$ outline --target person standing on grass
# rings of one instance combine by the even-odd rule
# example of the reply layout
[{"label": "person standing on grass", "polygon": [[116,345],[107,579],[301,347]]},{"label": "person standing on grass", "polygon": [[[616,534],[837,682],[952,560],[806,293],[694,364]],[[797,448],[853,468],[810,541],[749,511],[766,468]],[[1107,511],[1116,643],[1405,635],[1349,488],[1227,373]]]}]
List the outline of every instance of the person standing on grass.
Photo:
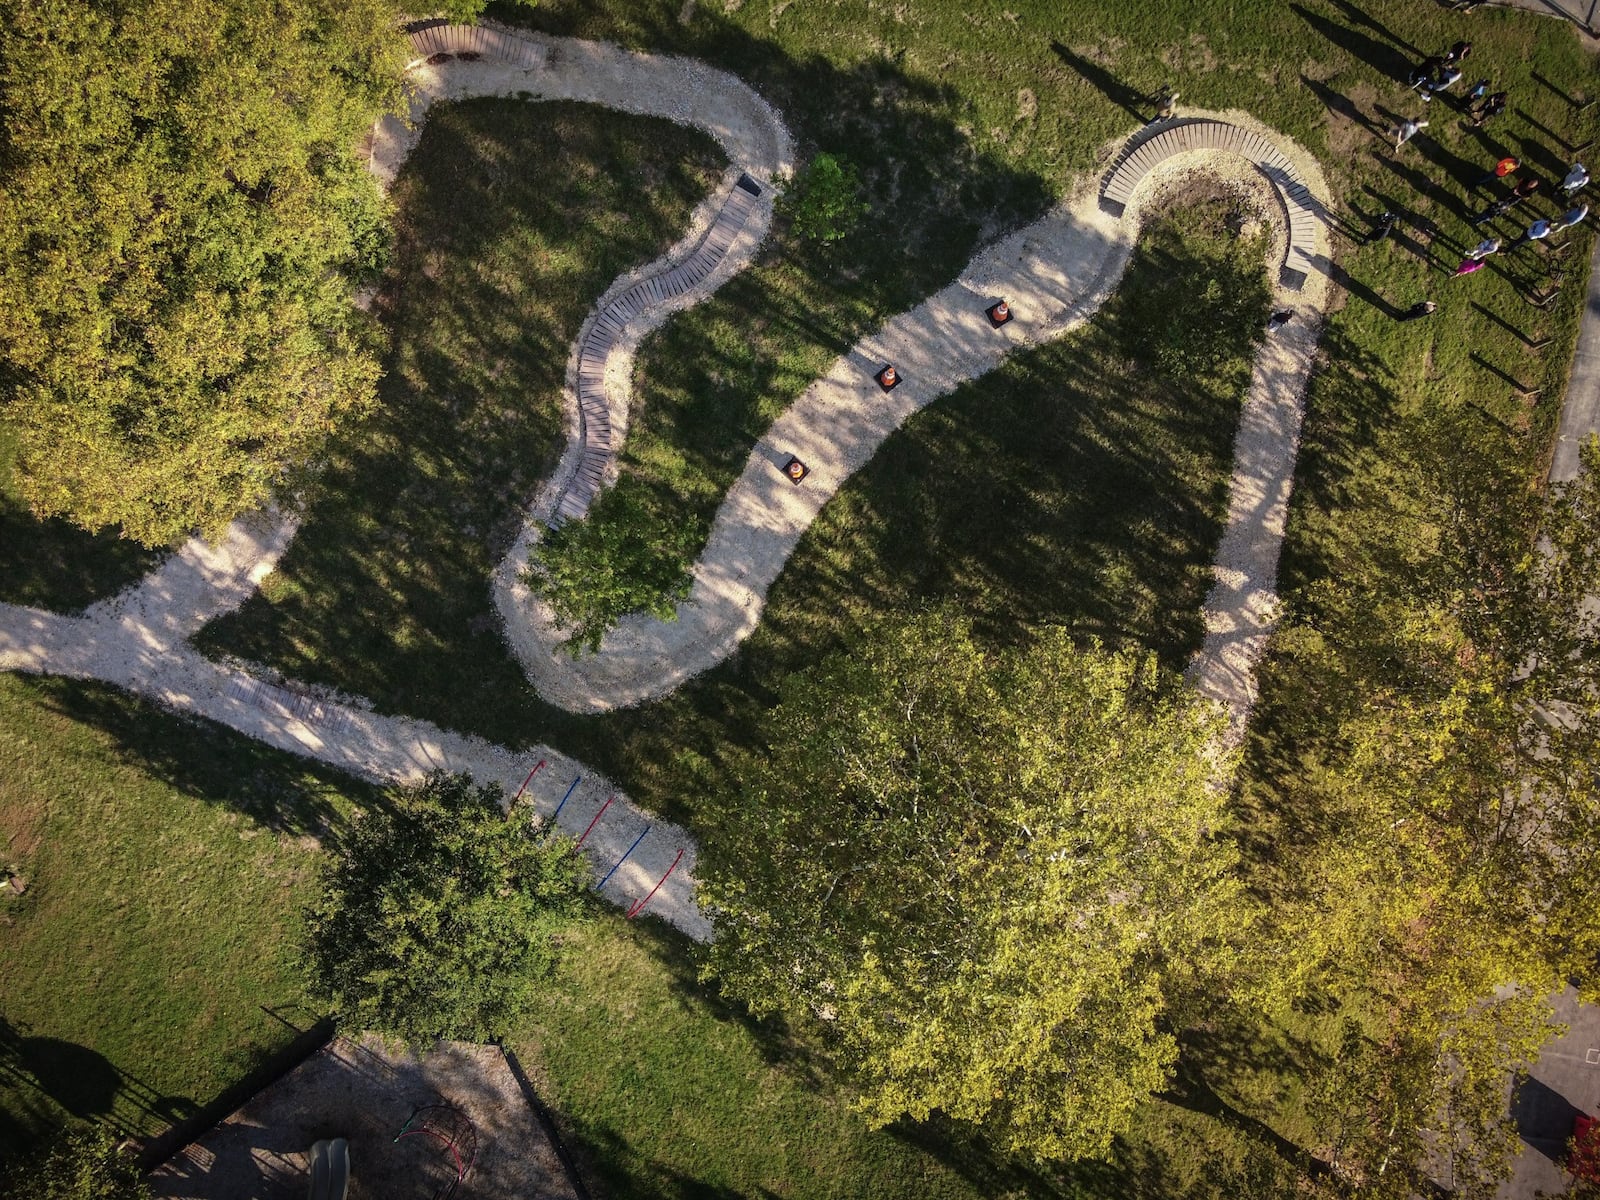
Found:
[{"label": "person standing on grass", "polygon": [[1458,65],[1468,57],[1472,50],[1472,43],[1465,41],[1457,41],[1442,56],[1446,64],[1452,66]]},{"label": "person standing on grass", "polygon": [[1396,140],[1396,151],[1410,140],[1422,129],[1428,126],[1430,122],[1423,120],[1407,119],[1391,131]]},{"label": "person standing on grass", "polygon": [[1492,236],[1485,239],[1466,253],[1466,260],[1480,261],[1500,251],[1503,242],[1497,237]]},{"label": "person standing on grass", "polygon": [[1517,171],[1521,167],[1520,160],[1513,156],[1506,156],[1497,162],[1493,168],[1471,184],[1472,189],[1477,189],[1497,180],[1503,179]]},{"label": "person standing on grass", "polygon": [[1535,242],[1547,238],[1552,230],[1552,221],[1545,219],[1540,219],[1533,222],[1524,233],[1511,243],[1508,249],[1514,250],[1525,244]]},{"label": "person standing on grass", "polygon": [[1478,259],[1469,258],[1464,258],[1452,274],[1451,278],[1473,273],[1483,268],[1484,262]]},{"label": "person standing on grass", "polygon": [[1590,181],[1590,176],[1583,164],[1574,162],[1560,185],[1561,190],[1569,197],[1586,187]]},{"label": "person standing on grass", "polygon": [[1574,207],[1553,220],[1552,224],[1554,230],[1559,231],[1573,227],[1585,220],[1589,212],[1589,206],[1585,203]]},{"label": "person standing on grass", "polygon": [[1471,86],[1466,94],[1465,98],[1469,106],[1481,101],[1487,94],[1490,82],[1486,77],[1477,81]]},{"label": "person standing on grass", "polygon": [[1501,91],[1488,96],[1480,105],[1473,109],[1470,115],[1473,127],[1481,127],[1492,117],[1498,117],[1505,109],[1508,98],[1508,92]]},{"label": "person standing on grass", "polygon": [[1398,220],[1398,215],[1391,211],[1384,211],[1378,218],[1377,223],[1366,239],[1367,244],[1383,241],[1389,236]]},{"label": "person standing on grass", "polygon": [[1437,81],[1424,91],[1424,99],[1431,99],[1432,95],[1444,92],[1460,80],[1463,74],[1459,67],[1453,66],[1447,66],[1442,71]]},{"label": "person standing on grass", "polygon": [[1499,218],[1537,192],[1540,182],[1534,177],[1519,182],[1509,195],[1493,203],[1482,213],[1472,219],[1472,224],[1477,225]]},{"label": "person standing on grass", "polygon": [[1412,68],[1408,76],[1408,86],[1413,89],[1431,81],[1436,71],[1445,66],[1445,58],[1440,55],[1428,56],[1421,64]]},{"label": "person standing on grass", "polygon": [[1430,315],[1436,311],[1438,305],[1429,299],[1417,303],[1396,316],[1395,319],[1401,321],[1409,321],[1419,319]]}]

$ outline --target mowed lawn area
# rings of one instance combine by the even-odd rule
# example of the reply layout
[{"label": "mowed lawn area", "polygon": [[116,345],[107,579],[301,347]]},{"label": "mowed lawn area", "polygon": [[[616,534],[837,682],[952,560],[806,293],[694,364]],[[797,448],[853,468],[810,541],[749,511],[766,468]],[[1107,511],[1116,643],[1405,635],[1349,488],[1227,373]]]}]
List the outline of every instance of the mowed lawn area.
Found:
[{"label": "mowed lawn area", "polygon": [[[435,701],[440,682],[476,676],[475,702],[490,710],[515,701],[520,682],[503,693],[505,651],[488,600],[488,574],[520,525],[522,510],[563,449],[561,391],[572,343],[591,305],[619,273],[652,260],[685,232],[693,207],[710,191],[725,164],[710,138],[662,120],[625,116],[586,106],[480,99],[437,106],[394,188],[397,248],[377,304],[392,341],[376,414],[338,439],[328,469],[311,483],[305,527],[260,595],[203,634],[203,645],[280,665],[295,677],[334,682],[393,711],[434,715],[453,728],[470,726],[470,716],[442,714]],[[490,679],[480,672],[484,660],[501,666]]]},{"label": "mowed lawn area", "polygon": [[[1446,276],[1483,233],[1465,219],[1490,198],[1468,186],[1502,152],[1522,154],[1547,181],[1563,166],[1559,136],[1579,142],[1596,120],[1567,101],[1590,84],[1592,64],[1562,23],[1494,10],[1461,17],[1426,4],[1200,3],[1193,8],[1065,3],[992,15],[932,4],[883,15],[850,5],[823,12],[782,5],[568,4],[558,0],[520,18],[548,30],[694,54],[744,74],[779,105],[803,149],[843,153],[861,165],[870,212],[860,232],[826,251],[777,232],[757,267],[647,339],[635,378],[635,411],[622,467],[669,519],[703,527],[765,426],[850,342],[954,276],[981,241],[1033,217],[1152,109],[1139,99],[1171,83],[1194,105],[1243,108],[1294,136],[1324,159],[1338,202],[1331,215],[1345,296],[1327,331],[1328,365],[1312,381],[1307,455],[1319,504],[1385,435],[1403,444],[1408,421],[1442,407],[1470,410],[1518,441],[1507,468],[1537,478],[1553,427],[1554,405],[1527,408],[1507,380],[1557,394],[1569,360],[1582,294],[1570,285],[1544,310],[1523,300],[1557,273],[1581,274],[1589,233],[1580,231],[1563,253],[1530,248],[1464,280]],[[500,642],[485,577],[551,452],[557,367],[542,401],[515,387],[462,385],[490,356],[446,326],[543,329],[539,292],[483,282],[483,269],[435,255],[438,282],[425,277],[426,255],[400,253],[394,295],[420,294],[460,312],[397,324],[396,363],[378,436],[357,435],[295,548],[259,598],[203,635],[203,644],[512,746],[549,739],[614,775],[648,806],[679,813],[703,789],[693,748],[739,735],[738,703],[714,680],[765,675],[755,644],[691,694],[708,735],[687,737],[676,700],[618,717],[580,720],[541,704]],[[1149,593],[1130,604],[1115,590],[1150,544],[1101,545],[1084,564],[1081,521],[1060,521],[1064,499],[1013,486],[965,496],[984,453],[1013,439],[1049,473],[1061,447],[1032,435],[1093,390],[1111,413],[1125,374],[1071,364],[1048,348],[968,391],[935,407],[940,455],[972,452],[966,468],[888,447],[860,481],[899,575],[874,576],[860,561],[789,567],[778,594],[824,588],[839,615],[804,634],[825,636],[867,607],[907,605],[948,590],[962,573],[1004,596],[986,627],[1002,638],[1044,619],[1114,636],[1151,608]],[[1411,47],[1428,53],[1464,35],[1476,42],[1471,64],[1517,101],[1500,121],[1472,130],[1446,99],[1432,106],[1432,127],[1397,155],[1381,134],[1392,116],[1423,108],[1402,82]],[[427,138],[398,194],[403,237],[416,246],[463,245],[469,223],[500,221],[450,188],[429,201]],[[1118,511],[1145,500],[1129,480],[1074,473],[1071,503]],[[1382,411],[1324,448],[1321,433],[1344,420],[1350,373],[1377,388]],[[1177,664],[1194,630],[1189,595],[1161,606],[1159,649]],[[572,237],[583,225],[571,212],[525,208],[518,219],[536,241]],[[1370,521],[1336,502],[1330,537],[1360,536]],[[1362,247],[1373,218],[1387,208],[1403,218],[1394,238]],[[1427,295],[1442,303],[1430,321],[1402,325],[1393,315]],[[1126,429],[1105,443],[1124,455],[1146,453],[1142,435]],[[487,129],[477,135],[485,163],[504,161],[503,138]],[[930,538],[924,512],[945,503],[961,509]],[[1160,332],[1177,308],[1158,304],[1143,328]],[[564,366],[567,344],[550,337],[545,358]],[[431,352],[461,362],[420,376]],[[1199,543],[1175,553],[1193,569],[1205,559]],[[525,105],[530,129],[549,119],[542,105]]]},{"label": "mowed lawn area", "polygon": [[0,895],[0,959],[6,964],[0,1006],[0,1156],[14,1152],[67,1119],[108,1120],[126,1133],[147,1134],[191,1113],[316,1019],[305,1005],[294,933],[323,833],[354,806],[376,799],[363,785],[229,732],[166,714],[102,685],[0,674],[0,865],[22,877],[26,892]]},{"label": "mowed lawn area", "polygon": [[[1099,637],[1154,645],[1174,664],[1192,650],[1222,500],[1234,419],[1267,303],[1262,240],[1236,231],[1250,217],[1221,192],[1183,194],[1147,232],[1121,294],[1093,324],[1055,346],[1025,355],[913,420],[816,526],[773,603],[773,619],[741,660],[662,706],[590,727],[614,730],[645,761],[656,738],[673,738],[672,769],[694,779],[789,666],[855,619],[898,602],[955,593],[978,608],[997,637],[1037,619],[1071,619]],[[29,918],[42,933],[79,923],[47,907],[59,862],[105,859],[136,875],[104,900],[114,921],[120,897],[153,892],[159,876],[136,878],[167,846],[182,843],[184,867],[165,876],[178,888],[124,930],[138,944],[124,952],[110,932],[75,935],[118,952],[62,951],[37,984],[73,995],[43,1020],[40,1001],[6,1007],[7,1020],[29,1037],[81,1042],[104,1062],[102,1097],[86,1103],[53,1083],[83,1117],[107,1111],[136,1128],[205,1100],[286,1033],[258,1005],[306,1023],[291,941],[317,852],[310,837],[349,803],[311,786],[303,766],[230,735],[163,716],[103,688],[7,679],[18,710],[45,730],[28,742],[36,766],[18,810],[73,791],[77,742],[118,752],[141,785],[109,792],[119,802],[149,791],[152,805],[122,816],[120,806],[53,803],[61,818],[38,829]],[[1003,1194],[1156,1195],[1187,1171],[1182,1150],[1188,1124],[1212,1119],[1164,1104],[1115,1164],[1050,1177],[995,1156],[954,1129],[869,1131],[824,1076],[815,1037],[741,1019],[695,981],[695,952],[670,936],[606,913],[580,937],[547,1015],[514,1038],[546,1086],[588,1170],[614,1195],[778,1195],[989,1196]],[[389,417],[418,445],[448,443],[448,421],[410,423],[399,407]],[[12,1093],[41,1122],[61,1118],[42,1085]],[[218,1034],[186,1040],[181,1074],[163,1043],[190,1026]],[[131,1032],[99,1009],[116,1003],[142,1016]],[[207,983],[172,996],[168,981],[199,972]],[[219,961],[217,945],[251,956],[245,967]],[[1251,1171],[1280,1169],[1242,1143]]]}]

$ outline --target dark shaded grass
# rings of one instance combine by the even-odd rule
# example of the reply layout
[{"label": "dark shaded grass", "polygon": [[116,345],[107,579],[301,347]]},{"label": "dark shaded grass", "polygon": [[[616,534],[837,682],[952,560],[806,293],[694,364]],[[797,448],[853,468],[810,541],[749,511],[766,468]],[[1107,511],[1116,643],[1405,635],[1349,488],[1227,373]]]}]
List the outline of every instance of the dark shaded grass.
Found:
[{"label": "dark shaded grass", "polygon": [[65,613],[74,612],[137,581],[159,561],[162,552],[148,550],[137,543],[119,538],[114,529],[92,534],[58,518],[38,520],[15,494],[13,483],[14,442],[0,422],[0,603],[28,605]]},{"label": "dark shaded grass", "polygon": [[[1214,201],[1150,230],[1120,295],[1090,327],[1048,348],[1026,352],[912,419],[824,512],[778,583],[762,629],[731,661],[657,704],[592,719],[565,714],[539,701],[498,638],[487,586],[488,556],[430,509],[392,509],[400,526],[386,536],[368,502],[341,518],[328,501],[330,526],[308,528],[263,596],[206,633],[207,644],[270,660],[287,674],[369,697],[383,710],[418,715],[516,747],[545,739],[624,782],[640,801],[670,817],[691,815],[712,780],[703,773],[727,748],[748,743],[748,728],[783,674],[829,648],[854,622],[948,596],[978,611],[980,628],[1002,642],[1039,623],[1064,623],[1088,637],[1151,648],[1175,669],[1199,646],[1199,611],[1220,526],[1238,406],[1267,301],[1260,243],[1240,241],[1225,231],[1226,209]],[[386,472],[417,474],[429,446],[454,437],[451,411],[422,390],[395,397],[391,420],[406,432],[410,466],[398,452]],[[1179,377],[1139,363],[1154,338],[1181,334],[1198,319],[1189,336],[1221,351],[1217,368]],[[457,476],[456,505],[474,496],[510,496],[512,461],[476,462]],[[406,559],[375,575],[383,557],[333,533],[357,523],[373,539],[404,539]],[[1222,324],[1200,298],[1219,289],[1248,315]],[[470,590],[461,578],[470,565],[481,573]]]}]

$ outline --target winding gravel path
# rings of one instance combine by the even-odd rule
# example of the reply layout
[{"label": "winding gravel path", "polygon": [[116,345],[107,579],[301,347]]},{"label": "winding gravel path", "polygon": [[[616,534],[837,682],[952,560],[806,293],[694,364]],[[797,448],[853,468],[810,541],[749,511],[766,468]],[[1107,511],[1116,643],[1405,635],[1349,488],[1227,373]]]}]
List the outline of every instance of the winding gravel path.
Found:
[{"label": "winding gravel path", "polygon": [[[577,711],[598,711],[664,694],[728,654],[757,625],[767,589],[827,500],[915,410],[993,368],[1014,349],[1048,341],[1085,322],[1114,289],[1130,258],[1143,202],[1157,182],[1197,170],[1259,188],[1269,209],[1274,194],[1249,164],[1210,150],[1173,156],[1148,170],[1119,217],[1102,210],[1091,187],[1041,220],[979,253],[957,281],[859,343],[799,399],[758,444],[723,505],[696,574],[694,593],[675,623],[632,620],[609,635],[600,653],[575,662],[559,650],[547,617],[515,577],[570,478],[558,471],[531,510],[522,538],[495,576],[495,590],[510,640],[542,694]],[[413,719],[378,715],[361,701],[277,679],[259,665],[205,660],[187,642],[202,626],[240,605],[273,569],[297,530],[293,518],[271,511],[238,520],[215,547],[195,538],[138,585],[73,617],[0,604],[0,669],[102,680],[280,747],[382,782],[412,780],[434,767],[462,771],[516,793],[534,770],[524,801],[586,842],[605,895],[632,912],[642,904],[698,940],[711,931],[693,896],[695,845],[686,833],[639,810],[604,779],[547,746],[514,752]],[[742,82],[699,64],[558,39],[422,30],[423,52],[445,35],[482,39],[453,44],[499,58],[414,64],[416,122],[436,99],[486,94],[578,99],[697,124],[719,138],[732,163],[722,189],[697,209],[694,228],[662,259],[617,281],[596,307],[692,255],[742,173],[767,182],[788,166],[789,141],[775,114]],[[1275,615],[1274,579],[1307,377],[1326,297],[1326,274],[1314,271],[1302,290],[1277,297],[1302,317],[1266,343],[1258,357],[1237,438],[1229,521],[1218,555],[1217,583],[1206,603],[1207,639],[1190,675],[1201,691],[1227,704],[1237,735],[1254,698],[1253,667]],[[770,218],[770,189],[765,209],[748,220],[718,266],[691,289],[631,318],[607,362],[606,387],[620,441],[637,339],[669,313],[706,296],[748,261]],[[368,151],[375,175],[388,182],[418,135],[415,126],[390,121],[376,129]],[[1322,202],[1328,193],[1314,159],[1280,137],[1278,143]],[[583,432],[569,365],[569,458],[583,453]],[[808,463],[810,476],[797,487],[780,470],[791,453]],[[905,382],[883,393],[871,376],[892,360]],[[983,311],[1003,297],[1017,315],[995,329]],[[1241,113],[1210,115],[1273,136]],[[1321,230],[1316,264],[1326,267],[1326,235]]]},{"label": "winding gravel path", "polygon": [[[1232,737],[1240,736],[1255,696],[1253,669],[1275,619],[1277,565],[1308,377],[1327,294],[1327,232],[1311,214],[1325,210],[1329,192],[1313,157],[1239,112],[1205,116],[1250,133],[1249,143],[1271,146],[1274,163],[1292,163],[1298,177],[1291,186],[1311,194],[1312,209],[1284,197],[1247,158],[1208,145],[1163,152],[1140,150],[1142,173],[1129,193],[1120,179],[1113,213],[1090,188],[1042,219],[980,252],[955,282],[859,342],[801,395],[758,442],[718,511],[706,547],[693,569],[692,590],[671,621],[635,613],[607,633],[598,652],[574,659],[560,648],[564,637],[548,607],[520,579],[527,547],[520,543],[496,574],[496,596],[509,642],[542,696],[573,712],[597,713],[659,698],[730,655],[758,625],[767,593],[808,527],[848,478],[872,458],[883,441],[921,407],[995,368],[1014,350],[1051,341],[1086,321],[1115,289],[1131,256],[1145,200],[1162,179],[1197,170],[1254,184],[1279,226],[1274,258],[1305,270],[1284,270],[1274,300],[1300,317],[1261,347],[1237,436],[1228,525],[1217,559],[1217,582],[1205,605],[1207,640],[1190,673],[1200,691],[1228,706]],[[886,362],[895,364],[904,382],[885,395],[873,376]],[[1015,317],[997,330],[985,310],[1004,298]],[[797,486],[781,470],[792,454],[811,469]],[[1313,220],[1307,244],[1285,244],[1288,228]],[[1142,130],[1133,141],[1148,147],[1160,130]]]}]

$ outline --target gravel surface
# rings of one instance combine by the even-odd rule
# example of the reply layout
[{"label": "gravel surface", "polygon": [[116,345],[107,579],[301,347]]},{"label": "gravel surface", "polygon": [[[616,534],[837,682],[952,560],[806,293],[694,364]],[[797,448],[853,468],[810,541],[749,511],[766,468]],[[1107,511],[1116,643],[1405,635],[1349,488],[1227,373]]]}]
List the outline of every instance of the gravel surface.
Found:
[{"label": "gravel surface", "polygon": [[[601,712],[661,697],[729,655],[757,627],[768,589],[823,506],[911,414],[958,386],[995,368],[1012,350],[1049,341],[1086,322],[1114,290],[1131,256],[1145,200],[1165,182],[1198,171],[1253,186],[1262,209],[1281,226],[1271,254],[1283,258],[1283,204],[1263,177],[1241,157],[1197,150],[1170,158],[1148,174],[1120,220],[1100,210],[1097,188],[1087,187],[1045,218],[980,252],[957,281],[860,342],[792,405],[757,444],[718,512],[704,552],[694,567],[692,591],[671,622],[640,614],[625,619],[606,635],[598,652],[574,659],[559,649],[563,637],[549,609],[505,566],[499,583],[507,637],[542,696],[574,712]],[[1295,309],[1298,319],[1265,342],[1256,362],[1236,441],[1228,525],[1216,558],[1216,583],[1205,604],[1207,638],[1190,674],[1200,691],[1228,706],[1231,738],[1239,738],[1255,696],[1253,670],[1276,618],[1276,568],[1303,411],[1303,396],[1327,299],[1327,232],[1319,226],[1316,270],[1297,293],[1277,287],[1274,304]],[[1272,138],[1325,206],[1329,191],[1312,156],[1242,113],[1195,113],[1240,124]],[[905,381],[889,395],[881,392],[872,375],[892,361]],[[1016,317],[997,331],[984,310],[1004,297]],[[812,471],[797,487],[780,470],[792,454]]]},{"label": "gravel surface", "polygon": [[454,1160],[440,1139],[421,1133],[395,1140],[419,1107],[448,1103],[468,1117],[475,1140],[476,1155],[462,1157],[471,1167],[455,1194],[458,1200],[506,1200],[513,1197],[571,1200],[576,1194],[542,1126],[528,1104],[502,1051],[497,1046],[443,1041],[420,1053],[369,1034],[356,1038],[339,1037],[153,1171],[149,1179],[154,1196],[207,1198],[211,1200],[303,1200],[307,1193],[310,1151],[316,1140],[337,1137],[347,1138],[350,1164],[349,1200],[390,1200],[428,1197],[455,1178]]}]

